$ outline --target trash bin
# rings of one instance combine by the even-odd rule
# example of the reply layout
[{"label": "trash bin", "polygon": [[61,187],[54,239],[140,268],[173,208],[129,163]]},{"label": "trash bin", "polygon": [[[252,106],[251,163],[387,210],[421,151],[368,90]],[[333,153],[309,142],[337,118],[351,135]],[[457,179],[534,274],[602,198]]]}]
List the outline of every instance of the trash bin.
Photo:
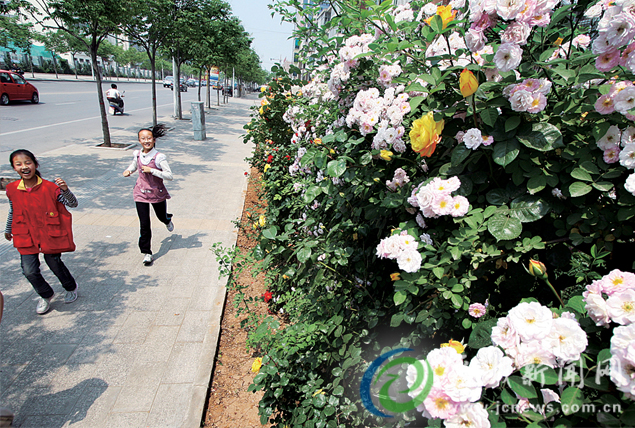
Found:
[{"label": "trash bin", "polygon": [[191,102],[191,108],[192,120],[194,136],[194,140],[198,140],[201,141],[206,139],[205,119],[204,102],[200,101]]}]

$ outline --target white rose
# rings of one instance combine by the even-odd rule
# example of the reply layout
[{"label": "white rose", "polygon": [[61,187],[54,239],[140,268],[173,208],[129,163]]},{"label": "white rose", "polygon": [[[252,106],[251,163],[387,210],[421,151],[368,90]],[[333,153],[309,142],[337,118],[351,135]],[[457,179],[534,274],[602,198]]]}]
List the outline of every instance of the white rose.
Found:
[{"label": "white rose", "polygon": [[487,388],[499,387],[498,386],[502,378],[510,375],[513,371],[513,361],[508,357],[504,356],[503,352],[499,348],[492,346],[479,349],[476,355],[471,361],[469,366],[477,373],[477,379],[481,379],[480,386]]},{"label": "white rose", "polygon": [[586,333],[582,330],[577,321],[566,318],[553,319],[553,328],[549,336],[552,352],[558,359],[561,364],[574,361],[580,358],[580,354],[586,349],[588,342]]},{"label": "white rose", "polygon": [[505,43],[500,45],[494,57],[494,61],[496,66],[500,71],[504,72],[516,69],[520,63],[522,59],[522,49],[518,45],[511,43]]},{"label": "white rose", "polygon": [[552,329],[553,317],[551,310],[537,302],[522,302],[508,312],[508,316],[510,324],[523,340],[540,339],[547,337]]}]

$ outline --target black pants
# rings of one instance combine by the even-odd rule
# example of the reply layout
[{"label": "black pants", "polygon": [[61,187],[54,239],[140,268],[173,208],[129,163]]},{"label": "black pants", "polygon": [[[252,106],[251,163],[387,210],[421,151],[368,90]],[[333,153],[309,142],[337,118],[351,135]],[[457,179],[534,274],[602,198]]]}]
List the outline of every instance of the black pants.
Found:
[{"label": "black pants", "polygon": [[[44,298],[49,298],[54,295],[54,291],[41,274],[40,267],[39,254],[31,254],[27,255],[21,255],[21,264],[23,273],[39,295]],[[75,280],[61,259],[61,254],[44,254],[44,259],[49,268],[57,277],[66,291],[74,291],[77,286]]]},{"label": "black pants", "polygon": [[[142,254],[152,254],[151,247],[151,238],[152,234],[151,232],[150,209],[150,203],[142,202],[135,202],[138,215],[140,222],[140,228],[139,247]],[[156,203],[152,203],[156,215],[159,220],[166,225],[170,223],[172,215],[167,213],[167,205],[166,201]]]},{"label": "black pants", "polygon": [[120,108],[123,107],[124,103],[122,99],[120,98],[107,98],[108,101],[118,105]]}]

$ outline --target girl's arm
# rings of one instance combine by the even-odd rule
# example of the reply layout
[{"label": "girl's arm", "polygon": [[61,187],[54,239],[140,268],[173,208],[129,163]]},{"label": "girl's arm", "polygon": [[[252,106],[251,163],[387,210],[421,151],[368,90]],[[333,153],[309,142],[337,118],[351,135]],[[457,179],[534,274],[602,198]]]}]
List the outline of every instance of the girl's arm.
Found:
[{"label": "girl's arm", "polygon": [[161,178],[161,179],[170,181],[173,180],[173,175],[169,166],[167,159],[164,155],[158,155],[157,158],[157,163],[161,170],[155,169],[151,169],[151,173],[155,176]]},{"label": "girl's arm", "polygon": [[60,193],[58,196],[57,201],[69,207],[74,208],[78,206],[78,202],[74,194],[68,188],[65,190],[61,190],[60,188]]},{"label": "girl's arm", "polygon": [[13,209],[12,202],[13,201],[9,200],[9,209],[7,221],[4,234],[5,234],[5,238],[8,240],[11,240],[12,234],[12,227]]},{"label": "girl's arm", "polygon": [[126,177],[130,176],[133,173],[137,170],[137,151],[135,151],[133,155],[133,159],[131,163],[125,171],[124,169],[123,175]]}]

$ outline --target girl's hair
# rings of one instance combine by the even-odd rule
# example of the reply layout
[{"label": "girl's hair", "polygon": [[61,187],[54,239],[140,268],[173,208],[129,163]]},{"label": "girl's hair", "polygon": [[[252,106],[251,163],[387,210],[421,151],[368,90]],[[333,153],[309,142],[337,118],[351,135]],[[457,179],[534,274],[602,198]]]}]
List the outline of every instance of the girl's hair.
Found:
[{"label": "girl's hair", "polygon": [[40,172],[36,169],[40,166],[34,154],[28,150],[24,149],[18,149],[20,150],[16,150],[10,154],[10,163],[12,167],[14,166],[13,161],[15,157],[19,155],[23,155],[30,158],[33,162],[35,164],[36,170],[35,172],[37,176],[41,177],[41,176]]},{"label": "girl's hair", "polygon": [[163,136],[167,133],[168,129],[167,125],[163,124],[164,123],[160,123],[156,125],[156,126],[148,128],[143,128],[138,131],[138,135],[139,135],[141,131],[148,131],[152,133],[154,140]]}]

